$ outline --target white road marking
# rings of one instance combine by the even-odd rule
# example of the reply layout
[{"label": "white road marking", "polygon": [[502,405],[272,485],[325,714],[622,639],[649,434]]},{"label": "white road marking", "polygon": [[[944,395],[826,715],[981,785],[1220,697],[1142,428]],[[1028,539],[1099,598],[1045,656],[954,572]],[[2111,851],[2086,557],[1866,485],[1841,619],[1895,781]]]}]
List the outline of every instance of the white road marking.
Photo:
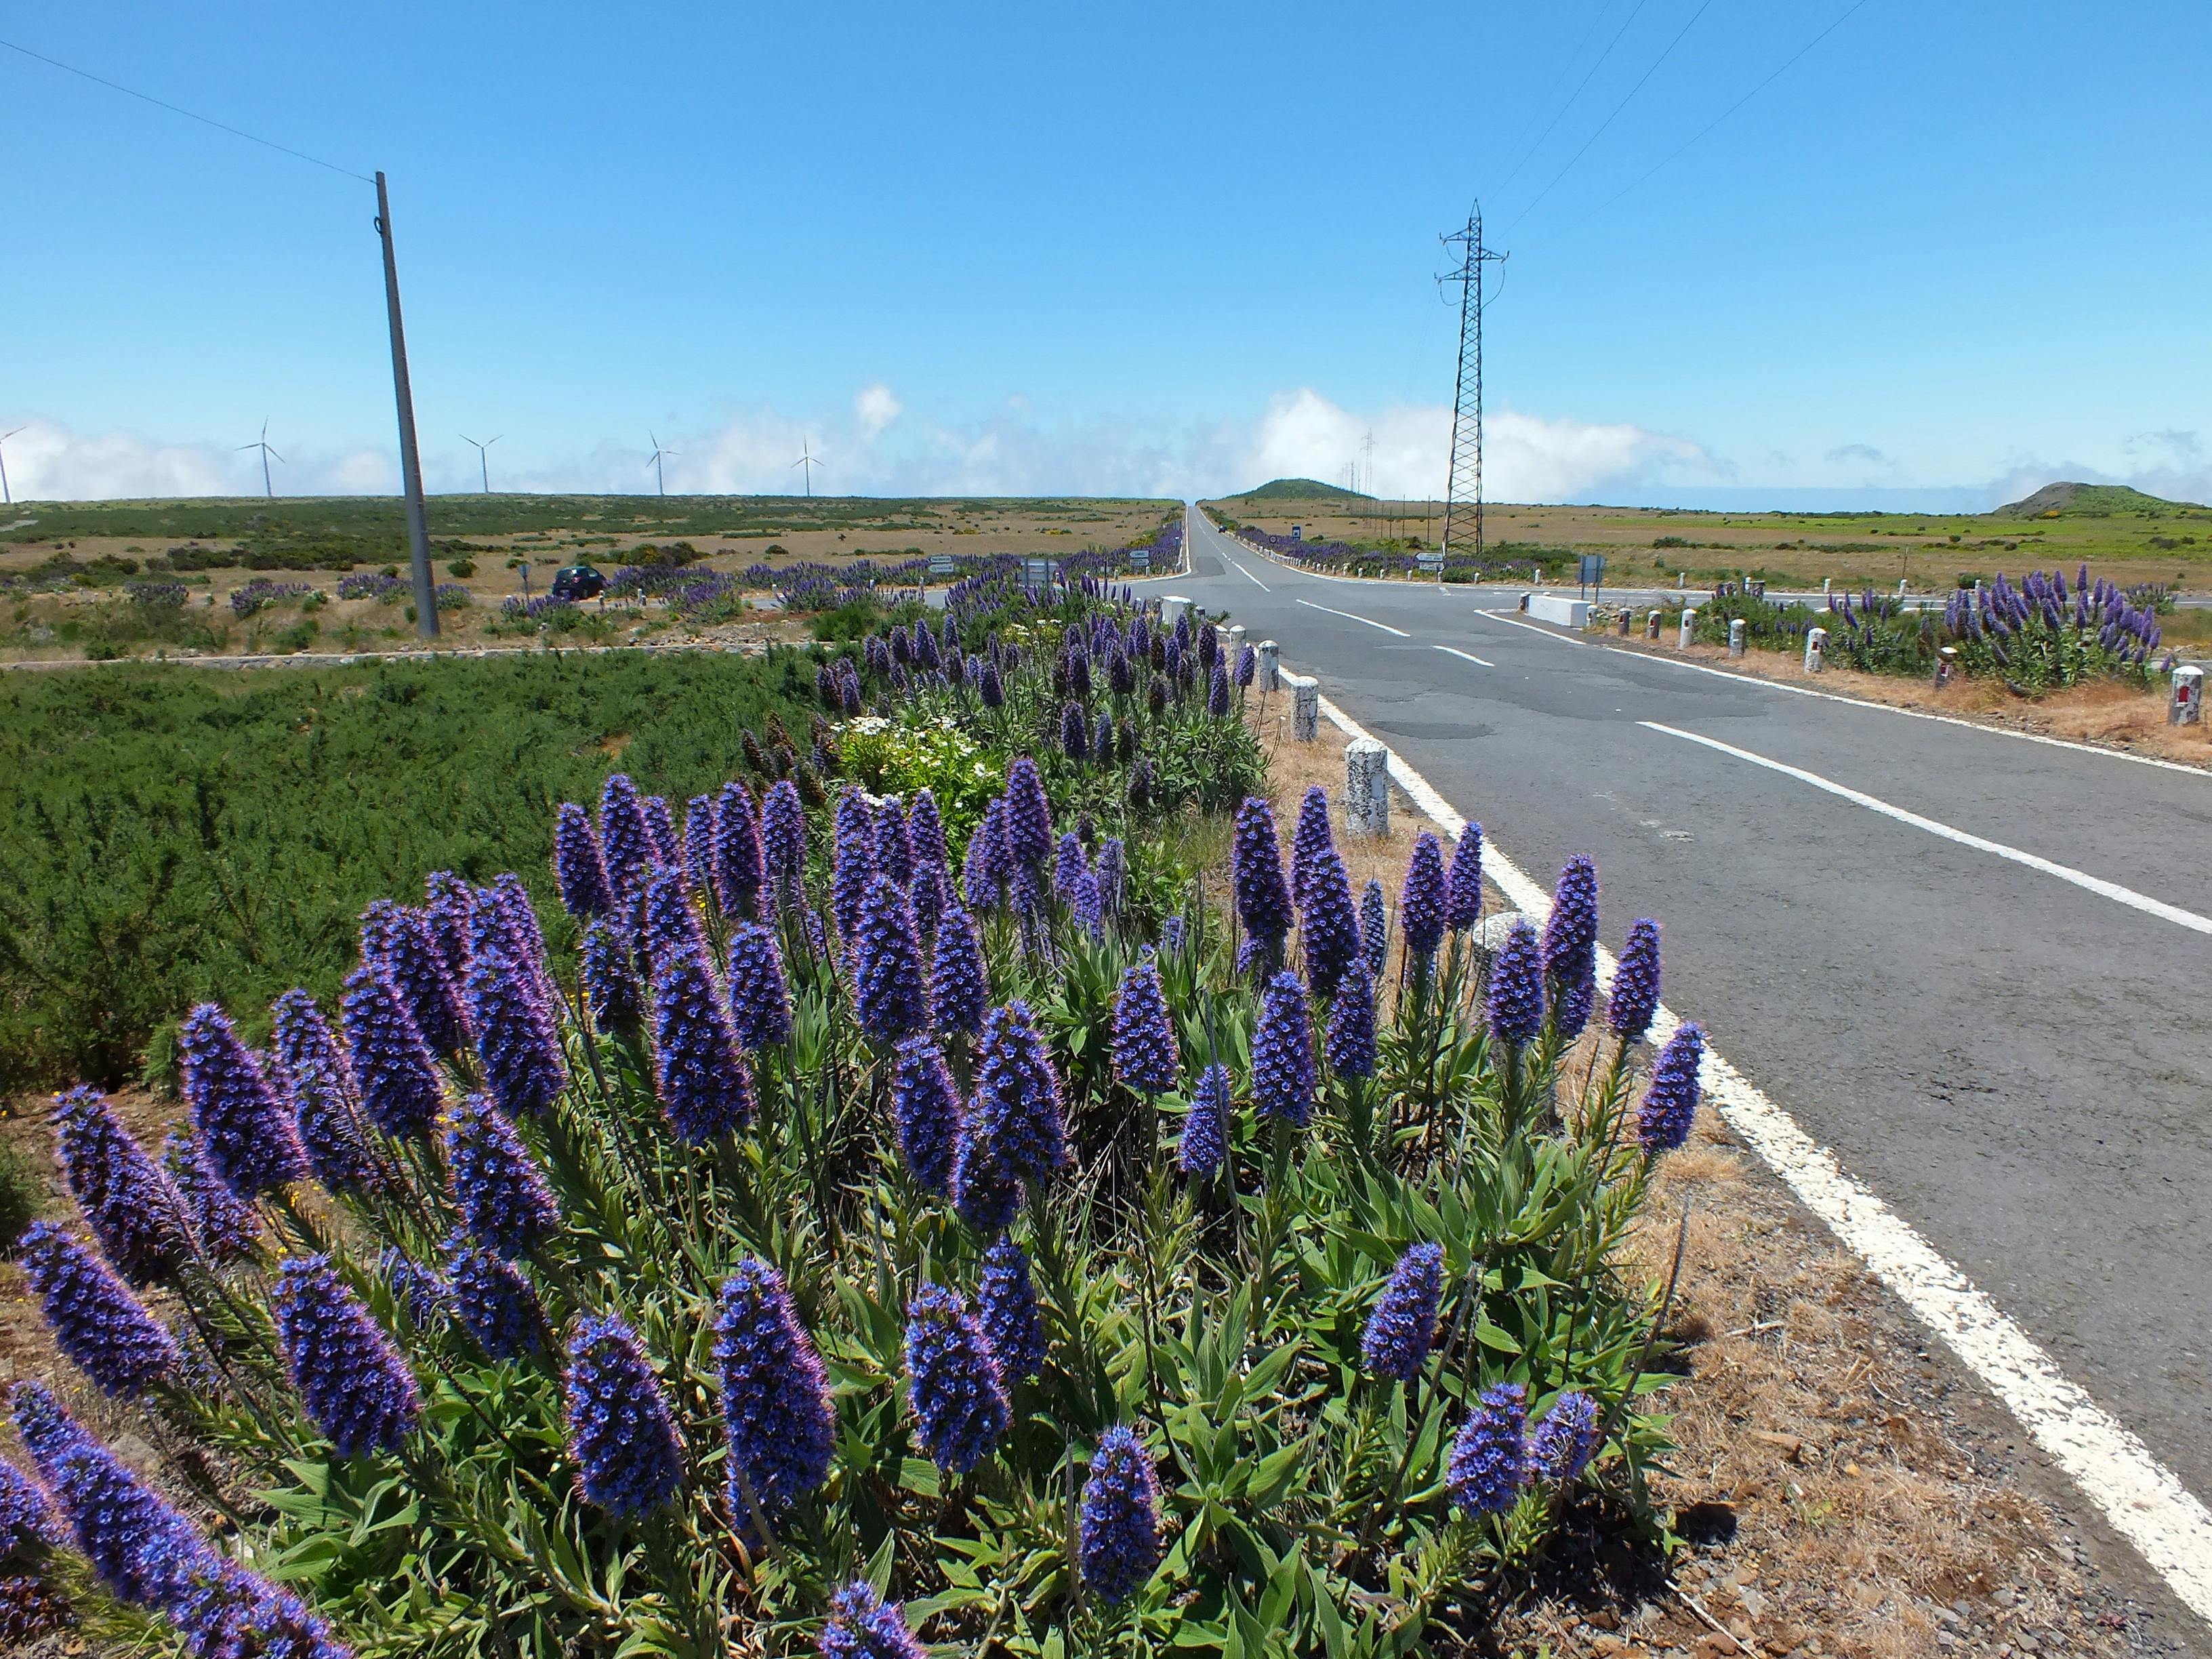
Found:
[{"label": "white road marking", "polygon": [[[1850,707],[1948,725],[1985,734],[2033,743],[2084,754],[2136,763],[2203,778],[2212,775],[2206,768],[2093,744],[1984,724],[1980,722],[1771,680],[1760,676],[1719,668],[1668,655],[1632,651],[1623,653],[1638,660],[1725,678],[1740,684],[1844,704]],[[1526,628],[1555,641],[1571,646],[1615,649],[1478,606],[1474,614],[1496,621]]]},{"label": "white road marking", "polygon": [[[2212,1623],[2212,1512],[2156,1459],[2144,1442],[2064,1376],[2041,1346],[1881,1198],[1843,1169],[1838,1160],[1708,1044],[1701,1078],[1723,1117],[1799,1197],[1994,1393],[2193,1611]],[[1550,896],[1486,838],[1486,868],[1515,906],[1540,923],[1549,911]],[[1466,822],[1418,772],[1390,750],[1388,773],[1420,810],[1455,837]],[[1319,712],[1350,737],[1370,735],[1324,696]],[[1680,1017],[1662,1005],[1654,1020],[1653,1040],[1662,1042],[1680,1027]],[[1599,947],[1599,972],[1609,981],[1617,965],[1612,952]]]},{"label": "white road marking", "polygon": [[1410,638],[1409,633],[1391,625],[1301,599],[1294,601],[1299,605],[1361,623],[1386,632],[1401,638]]},{"label": "white road marking", "polygon": [[1222,556],[1225,562],[1264,591],[1273,592],[1267,586],[1236,560],[1224,553]]},{"label": "white road marking", "polygon": [[1496,665],[1470,653],[1449,646],[1438,644],[1434,648],[1486,668],[1494,668]]},{"label": "white road marking", "polygon": [[1697,744],[1797,780],[1877,813],[1954,842],[2015,862],[2142,912],[2202,933],[2212,934],[2212,919],[2086,872],[1930,819],[1809,771],[1713,738],[1648,720],[1638,723],[1647,728]]}]

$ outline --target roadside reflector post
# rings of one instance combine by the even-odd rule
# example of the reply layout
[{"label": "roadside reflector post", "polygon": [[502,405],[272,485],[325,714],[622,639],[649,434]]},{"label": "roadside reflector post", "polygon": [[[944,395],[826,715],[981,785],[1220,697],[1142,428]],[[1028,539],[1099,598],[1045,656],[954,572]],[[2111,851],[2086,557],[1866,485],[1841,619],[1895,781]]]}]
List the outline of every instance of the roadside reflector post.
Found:
[{"label": "roadside reflector post", "polygon": [[1933,684],[1940,690],[1949,683],[1954,674],[1957,656],[1957,647],[1947,646],[1939,648]]},{"label": "roadside reflector post", "polygon": [[1285,672],[1281,674],[1282,682],[1291,690],[1294,698],[1291,732],[1293,739],[1299,742],[1312,742],[1318,739],[1318,681],[1313,677]]},{"label": "roadside reflector post", "polygon": [[1824,598],[1832,596],[1832,578],[1825,577],[1822,580],[1822,592]]},{"label": "roadside reflector post", "polygon": [[1901,598],[1905,596],[1907,591],[1907,583],[1905,579],[1900,578],[1898,586],[1898,596]]},{"label": "roadside reflector post", "polygon": [[1686,588],[1686,571],[1678,571],[1678,590]]},{"label": "roadside reflector post", "polygon": [[1622,637],[1627,637],[1631,632],[1632,620],[1631,613],[1624,607],[1618,618],[1618,633]]},{"label": "roadside reflector post", "polygon": [[1825,649],[1829,634],[1825,628],[1814,627],[1808,630],[1806,638],[1803,665],[1806,673],[1817,673],[1825,671]]},{"label": "roadside reflector post", "polygon": [[1259,690],[1264,695],[1280,689],[1279,646],[1273,640],[1261,641],[1257,648],[1257,663],[1255,677]]},{"label": "roadside reflector post", "polygon": [[1232,672],[1246,640],[1247,631],[1242,624],[1230,624],[1224,629],[1225,654]]},{"label": "roadside reflector post", "polygon": [[1389,833],[1389,814],[1388,750],[1374,738],[1353,738],[1346,750],[1346,778],[1345,799],[1348,835],[1357,837],[1386,838]]},{"label": "roadside reflector post", "polygon": [[1733,658],[1741,658],[1745,653],[1747,627],[1745,619],[1737,618],[1730,620],[1729,634],[1729,654]]},{"label": "roadside reflector post", "polygon": [[1647,641],[1656,641],[1660,637],[1661,611],[1655,608],[1647,612],[1644,628],[1644,636]]},{"label": "roadside reflector post", "polygon": [[2197,725],[2201,722],[2203,696],[2203,670],[2196,665],[2184,665],[2175,668],[2172,673],[2171,699],[2169,708],[2169,723],[2174,725]]},{"label": "roadside reflector post", "polygon": [[1678,648],[1687,649],[1692,641],[1698,610],[1695,606],[1686,606],[1680,614]]}]

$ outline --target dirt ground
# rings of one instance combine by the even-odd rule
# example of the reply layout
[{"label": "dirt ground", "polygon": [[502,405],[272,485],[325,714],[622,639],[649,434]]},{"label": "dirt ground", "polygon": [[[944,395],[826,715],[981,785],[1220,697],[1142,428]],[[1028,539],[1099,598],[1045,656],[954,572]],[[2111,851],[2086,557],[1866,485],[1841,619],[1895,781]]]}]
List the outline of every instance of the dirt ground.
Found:
[{"label": "dirt ground", "polygon": [[[1756,1161],[1706,1105],[1688,1147],[1665,1160],[1636,1248],[1643,1272],[1664,1279],[1685,1205],[1691,1210],[1681,1281],[1668,1334],[1680,1342],[1684,1382],[1665,1397],[1680,1447],[1654,1485],[1654,1498],[1686,1542],[1669,1570],[1585,1516],[1499,1629],[1498,1652],[1568,1659],[1708,1659],[1734,1654],[1896,1659],[1929,1655],[2137,1654],[2200,1652],[2201,1632],[2170,1626],[2148,1571],[2046,1461],[2011,1418]],[[1377,876],[1394,902],[1414,836],[1431,825],[1396,791],[1388,841],[1347,839],[1341,811],[1344,736],[1324,721],[1316,744],[1289,740],[1287,697],[1277,695],[1253,711],[1272,751],[1272,785],[1286,834],[1307,784],[1328,787],[1355,890]]]}]

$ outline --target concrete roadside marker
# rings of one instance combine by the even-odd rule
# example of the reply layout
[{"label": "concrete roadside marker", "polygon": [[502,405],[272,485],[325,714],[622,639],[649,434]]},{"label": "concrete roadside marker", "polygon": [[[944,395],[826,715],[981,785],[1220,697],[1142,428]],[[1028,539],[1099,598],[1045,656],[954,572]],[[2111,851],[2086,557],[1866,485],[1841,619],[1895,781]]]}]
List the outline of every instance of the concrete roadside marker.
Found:
[{"label": "concrete roadside marker", "polygon": [[1164,627],[1172,629],[1177,622],[1189,612],[1192,602],[1186,597],[1170,595],[1163,598],[1161,617]]},{"label": "concrete roadside marker", "polygon": [[1387,838],[1389,833],[1389,806],[1388,749],[1373,738],[1354,738],[1346,749],[1346,781],[1345,799],[1348,835],[1356,837]]},{"label": "concrete roadside marker", "polygon": [[1955,647],[1946,646],[1939,647],[1933,683],[1936,689],[1941,690],[1948,685],[1953,676],[1957,659],[1957,650]]},{"label": "concrete roadside marker", "polygon": [[[1723,1119],[1861,1261],[1988,1387],[2193,1613],[2212,1624],[2212,1511],[2157,1459],[2145,1443],[2062,1373],[2051,1356],[1960,1271],[1708,1043],[1700,1079]],[[1511,902],[1540,926],[1550,909],[1550,896],[1486,838],[1485,868]],[[1392,752],[1389,773],[1419,810],[1455,837],[1466,822],[1420,774]],[[1678,1015],[1662,1004],[1650,1036],[1662,1045],[1682,1024]],[[1333,725],[1354,738],[1370,735],[1325,698],[1322,707]],[[1599,976],[1609,982],[1617,965],[1613,952],[1598,947]]]},{"label": "concrete roadside marker", "polygon": [[1647,641],[1656,642],[1660,637],[1661,613],[1656,608],[1648,611],[1645,620],[1644,636]]},{"label": "concrete roadside marker", "polygon": [[2174,725],[2197,725],[2201,722],[2203,696],[2203,670],[2195,665],[2182,665],[2173,670],[2168,723]]},{"label": "concrete roadside marker", "polygon": [[1731,658],[1741,658],[1745,653],[1747,627],[1746,621],[1741,617],[1730,621],[1729,636],[1729,653]]},{"label": "concrete roadside marker", "polygon": [[1280,676],[1283,684],[1293,693],[1291,736],[1296,742],[1310,742],[1317,740],[1318,716],[1318,683],[1316,678],[1285,672]]},{"label": "concrete roadside marker", "polygon": [[1818,673],[1825,671],[1825,649],[1828,635],[1827,630],[1823,628],[1815,627],[1809,629],[1807,634],[1803,662],[1804,671],[1808,673]]},{"label": "concrete roadside marker", "polygon": [[1276,641],[1261,641],[1257,648],[1257,662],[1255,676],[1257,688],[1264,696],[1280,688],[1279,647]]},{"label": "concrete roadside marker", "polygon": [[1686,650],[1692,642],[1695,622],[1698,613],[1697,606],[1686,606],[1680,614],[1679,624],[1678,648]]}]

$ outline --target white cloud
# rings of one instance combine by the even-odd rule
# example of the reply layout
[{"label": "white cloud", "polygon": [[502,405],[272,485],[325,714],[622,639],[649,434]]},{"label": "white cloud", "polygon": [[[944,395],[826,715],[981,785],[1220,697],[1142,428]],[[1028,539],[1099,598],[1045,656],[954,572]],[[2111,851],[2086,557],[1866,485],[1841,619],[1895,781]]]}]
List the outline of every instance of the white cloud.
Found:
[{"label": "white cloud", "polygon": [[872,441],[902,413],[902,404],[886,385],[877,383],[864,389],[854,399],[855,416],[864,437]]},{"label": "white cloud", "polygon": [[[15,501],[145,498],[259,494],[264,487],[260,457],[252,451],[205,442],[160,441],[127,431],[82,434],[52,421],[33,418],[4,443],[4,455],[10,491]],[[280,492],[296,495],[392,492],[398,487],[396,457],[372,448],[321,453],[280,441],[274,446],[289,459],[270,463],[273,479]]]}]

